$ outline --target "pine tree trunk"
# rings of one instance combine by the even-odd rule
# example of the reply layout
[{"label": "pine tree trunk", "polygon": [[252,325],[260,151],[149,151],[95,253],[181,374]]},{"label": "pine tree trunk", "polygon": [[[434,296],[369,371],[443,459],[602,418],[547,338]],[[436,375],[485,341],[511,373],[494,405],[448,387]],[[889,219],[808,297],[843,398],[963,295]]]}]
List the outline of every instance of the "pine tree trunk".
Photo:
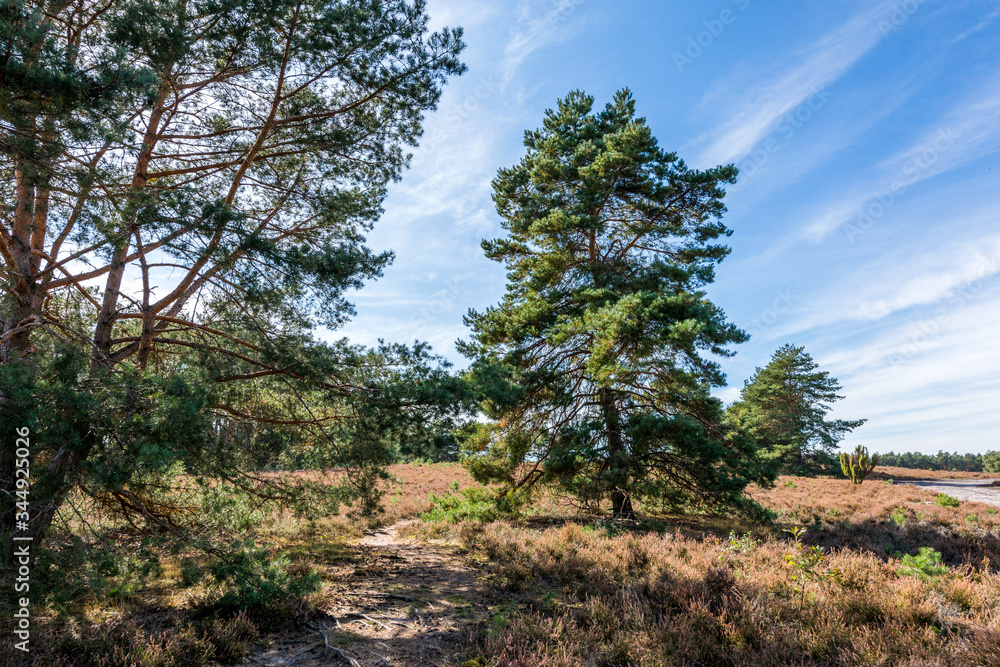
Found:
[{"label": "pine tree trunk", "polygon": [[632,505],[630,496],[623,491],[617,489],[612,492],[613,518],[618,519],[631,520],[635,518],[635,514]]},{"label": "pine tree trunk", "polygon": [[[19,157],[14,162],[15,196],[10,234],[7,246],[10,256],[5,258],[8,278],[8,291],[0,299],[0,364],[6,364],[25,359],[30,352],[30,333],[40,301],[33,276],[31,247],[35,194],[32,179],[35,171],[29,161]],[[14,512],[16,497],[15,455],[16,441],[15,424],[5,424],[0,433],[4,440],[0,444],[0,535],[4,541],[4,568],[13,567],[13,554],[10,548],[10,538],[15,527]],[[11,398],[0,393],[0,401],[7,403]]]},{"label": "pine tree trunk", "polygon": [[607,388],[600,388],[599,393],[601,407],[605,421],[608,443],[608,457],[603,467],[608,473],[608,479],[611,490],[613,513],[613,518],[630,520],[636,518],[628,491],[628,457],[621,429],[620,414],[612,391]]}]

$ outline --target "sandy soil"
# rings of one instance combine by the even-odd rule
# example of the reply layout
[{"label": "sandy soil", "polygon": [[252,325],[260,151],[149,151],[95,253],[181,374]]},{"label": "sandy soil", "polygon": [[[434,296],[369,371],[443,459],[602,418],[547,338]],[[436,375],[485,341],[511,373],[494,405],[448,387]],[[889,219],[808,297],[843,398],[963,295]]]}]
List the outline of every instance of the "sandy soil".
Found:
[{"label": "sandy soil", "polygon": [[908,480],[900,483],[910,484],[931,490],[936,493],[944,493],[964,501],[973,501],[1000,507],[1000,486],[992,486],[996,480],[988,479],[928,479],[924,480]]},{"label": "sandy soil", "polygon": [[350,665],[354,667],[405,667],[457,665],[467,624],[477,613],[481,595],[473,572],[449,547],[432,545],[400,537],[397,531],[412,521],[399,522],[366,535],[358,543],[359,556],[352,565],[337,569],[334,583],[325,587],[332,600],[325,616],[314,620],[301,635],[273,642],[268,649],[250,658],[244,666],[315,667],[319,665]]}]

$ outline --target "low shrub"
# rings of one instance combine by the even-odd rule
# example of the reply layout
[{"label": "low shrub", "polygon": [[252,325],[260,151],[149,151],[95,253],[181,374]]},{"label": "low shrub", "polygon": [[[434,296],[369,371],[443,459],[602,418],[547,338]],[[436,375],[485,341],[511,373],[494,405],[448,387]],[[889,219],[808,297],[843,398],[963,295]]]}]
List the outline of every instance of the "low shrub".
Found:
[{"label": "low shrub", "polygon": [[236,664],[245,660],[250,655],[251,647],[261,638],[257,627],[247,616],[245,612],[241,612],[231,619],[215,619],[207,620],[200,627],[201,633],[210,644],[212,648],[212,658],[224,664]]},{"label": "low shrub", "polygon": [[464,521],[491,522],[501,517],[501,509],[498,505],[497,501],[488,489],[479,487],[469,487],[461,491],[459,495],[454,495],[450,492],[440,496],[434,494],[430,494],[430,501],[433,506],[431,510],[420,515],[421,519],[428,522],[444,522],[456,524]]},{"label": "low shrub", "polygon": [[303,619],[313,614],[307,597],[321,589],[321,580],[318,574],[313,570],[295,575],[289,572],[290,561],[284,556],[273,557],[267,547],[256,547],[252,540],[236,540],[231,545],[228,553],[210,566],[210,570],[215,579],[215,594],[201,606],[201,614],[212,613],[233,618],[242,610],[251,618],[265,621],[268,625]]},{"label": "low shrub", "polygon": [[958,507],[962,504],[960,500],[944,493],[938,493],[935,497],[935,504],[945,507]]},{"label": "low shrub", "polygon": [[705,536],[627,532],[613,537],[572,524],[539,530],[502,522],[460,531],[466,549],[486,559],[487,578],[503,592],[502,621],[483,619],[468,656],[489,656],[485,663],[495,667],[522,667],[707,665],[938,665],[995,664],[995,592],[1000,575],[982,570],[969,580],[946,577],[939,552],[932,550],[904,558],[903,572],[869,552],[842,550],[819,551],[805,542],[818,534],[798,532],[791,568],[787,567],[788,542],[773,539],[761,541],[734,532],[721,541]]},{"label": "low shrub", "polygon": [[942,564],[942,555],[931,547],[920,547],[918,555],[904,555],[901,560],[902,564],[897,571],[902,576],[912,576],[924,581],[935,579],[948,571],[947,567]]},{"label": "low shrub", "polygon": [[89,600],[117,602],[129,599],[148,582],[164,572],[159,557],[146,541],[140,544],[94,543],[86,542],[77,536],[73,537],[59,549],[39,549],[32,584],[32,591],[37,600],[49,602],[60,612],[65,613],[72,602],[85,595]]},{"label": "low shrub", "polygon": [[725,561],[737,556],[750,554],[757,550],[762,544],[761,540],[754,537],[749,533],[739,536],[734,531],[730,531],[728,539],[723,545],[723,553],[719,556],[719,560]]},{"label": "low shrub", "polygon": [[905,507],[897,507],[893,512],[891,517],[894,524],[901,529],[906,527],[907,523],[907,513]]},{"label": "low shrub", "polygon": [[65,633],[52,642],[36,641],[32,642],[31,661],[22,663],[31,667],[203,667],[212,659],[214,650],[210,641],[189,625],[178,626],[172,630],[155,633],[144,628],[135,619],[81,629],[75,636]]}]

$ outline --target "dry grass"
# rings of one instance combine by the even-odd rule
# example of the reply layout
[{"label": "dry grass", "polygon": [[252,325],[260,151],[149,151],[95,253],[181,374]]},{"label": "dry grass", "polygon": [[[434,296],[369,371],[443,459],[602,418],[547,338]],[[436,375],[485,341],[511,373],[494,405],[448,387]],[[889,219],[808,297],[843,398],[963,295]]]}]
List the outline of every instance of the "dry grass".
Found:
[{"label": "dry grass", "polygon": [[[752,530],[731,519],[666,518],[632,530],[562,514],[561,526],[541,517],[489,524],[425,525],[410,532],[436,537],[450,531],[485,572],[494,589],[494,615],[470,640],[481,664],[499,667],[593,665],[602,667],[660,665],[1000,665],[1000,512],[989,505],[964,501],[958,508],[936,505],[934,492],[908,485],[869,480],[853,491],[848,480],[782,477],[772,489],[750,489],[752,496],[776,514],[775,526],[752,529],[760,543],[743,550],[729,548],[728,529]],[[831,575],[808,584],[800,615],[800,589],[786,556],[796,553],[793,540],[781,531],[794,525],[807,526],[803,547],[822,546],[825,560],[817,569]],[[921,546],[941,552],[948,573],[925,581],[899,573],[903,556],[916,554]]]},{"label": "dry grass", "polygon": [[[453,525],[420,523],[409,526],[410,535],[447,538],[460,544],[489,587],[482,604],[492,608],[484,619],[477,615],[468,638],[470,664],[502,667],[592,665],[596,667],[643,667],[647,665],[1000,665],[1000,509],[970,501],[951,508],[935,504],[935,492],[905,484],[897,469],[879,470],[896,484],[870,479],[853,491],[848,480],[782,477],[772,489],[750,488],[751,496],[776,514],[773,527],[750,527],[731,517],[662,517],[631,528],[599,521],[578,511],[557,494],[544,494],[521,520]],[[476,485],[458,464],[408,464],[392,466],[383,501],[385,511],[373,522],[358,521],[345,506],[339,514],[309,522],[274,514],[252,530],[290,558],[296,571],[316,568],[329,584],[358,569],[355,539],[374,524],[389,524],[420,515],[433,507],[429,497]],[[164,559],[164,574],[116,609],[122,616],[160,614],[181,617],[200,589],[180,586],[183,555]],[[809,584],[800,614],[800,592],[785,557],[794,552],[794,543],[781,529],[805,525],[804,546],[822,546],[825,559],[818,570],[838,574]],[[941,553],[948,573],[925,581],[899,574],[902,557],[928,546]],[[975,473],[936,473],[908,470],[909,478],[982,477]],[[743,550],[731,548],[728,531],[750,535]]]},{"label": "dry grass", "polygon": [[850,482],[846,480],[781,477],[772,490],[750,489],[751,495],[767,508],[776,511],[778,525],[813,525],[808,541],[829,548],[864,550],[881,558],[896,557],[922,546],[931,546],[943,554],[945,562],[955,565],[964,564],[980,568],[987,557],[995,566],[1000,564],[1000,510],[992,506],[974,502],[962,502],[957,508],[937,505],[935,492],[905,484],[891,484],[869,480],[852,491]]},{"label": "dry grass", "polygon": [[1000,576],[959,567],[937,581],[924,582],[897,574],[898,563],[862,551],[834,550],[821,568],[839,570],[839,578],[809,585],[800,616],[799,593],[784,555],[794,552],[789,541],[770,537],[744,554],[726,552],[727,541],[711,536],[697,538],[667,533],[609,535],[574,524],[538,531],[519,526],[495,524],[483,527],[468,526],[461,532],[467,549],[485,559],[492,583],[512,601],[509,612],[498,614],[479,636],[479,650],[490,666],[650,665],[952,665],[997,664],[1000,659]]},{"label": "dry grass", "polygon": [[431,494],[442,495],[456,488],[464,488],[476,484],[464,467],[456,463],[441,463],[437,464],[398,464],[389,467],[389,473],[397,480],[388,485],[385,500],[385,520],[389,523],[416,516],[429,510],[432,506],[429,498]]}]

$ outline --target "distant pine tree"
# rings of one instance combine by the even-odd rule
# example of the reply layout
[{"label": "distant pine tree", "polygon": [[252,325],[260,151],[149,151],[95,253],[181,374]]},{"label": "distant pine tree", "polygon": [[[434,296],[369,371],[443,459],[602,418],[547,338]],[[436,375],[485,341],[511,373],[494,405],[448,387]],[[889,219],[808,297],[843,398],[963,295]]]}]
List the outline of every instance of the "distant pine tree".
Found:
[{"label": "distant pine tree", "polygon": [[789,344],[777,349],[766,368],[758,368],[742,389],[740,400],[729,407],[729,413],[736,423],[752,436],[763,457],[782,471],[791,473],[814,472],[830,463],[838,444],[847,433],[864,424],[866,420],[826,420],[826,415],[834,402],[843,398],[836,393],[842,388],[837,379],[818,369],[818,365],[803,348]]}]

